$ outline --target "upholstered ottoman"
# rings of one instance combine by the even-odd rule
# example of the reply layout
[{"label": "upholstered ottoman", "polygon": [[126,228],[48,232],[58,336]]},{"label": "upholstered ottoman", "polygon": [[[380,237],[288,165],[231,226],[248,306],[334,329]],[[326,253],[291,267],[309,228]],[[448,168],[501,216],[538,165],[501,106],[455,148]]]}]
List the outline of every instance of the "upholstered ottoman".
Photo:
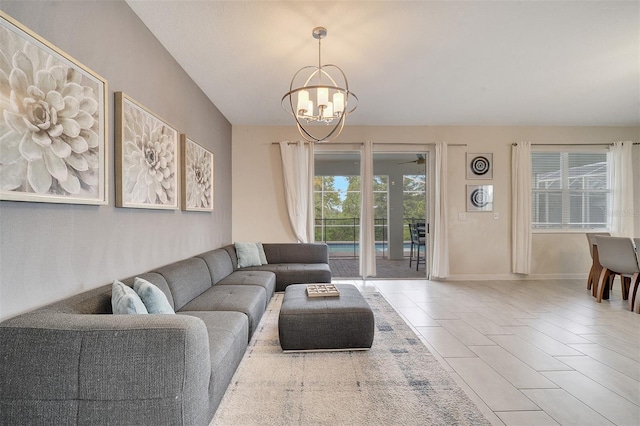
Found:
[{"label": "upholstered ottoman", "polygon": [[314,297],[308,297],[305,284],[290,285],[286,288],[281,310],[279,316],[279,336],[282,349],[286,351],[325,350],[365,350],[371,347],[374,336],[374,318],[371,308],[355,286],[348,284],[341,284],[335,285],[340,292],[340,296]]}]

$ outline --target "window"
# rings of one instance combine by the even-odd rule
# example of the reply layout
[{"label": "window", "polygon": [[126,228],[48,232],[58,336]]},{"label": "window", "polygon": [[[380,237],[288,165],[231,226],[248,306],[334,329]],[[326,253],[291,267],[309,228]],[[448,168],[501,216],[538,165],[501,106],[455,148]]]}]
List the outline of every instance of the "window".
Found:
[{"label": "window", "polygon": [[[315,213],[315,240],[329,242],[333,241],[344,242],[358,241],[359,237],[360,205],[360,176],[316,176],[314,181]],[[388,177],[375,175],[373,184],[375,235],[377,241],[385,241],[388,209]]]},{"label": "window", "polygon": [[608,227],[609,196],[610,192],[609,169],[606,152],[532,152],[532,229],[604,229]]}]

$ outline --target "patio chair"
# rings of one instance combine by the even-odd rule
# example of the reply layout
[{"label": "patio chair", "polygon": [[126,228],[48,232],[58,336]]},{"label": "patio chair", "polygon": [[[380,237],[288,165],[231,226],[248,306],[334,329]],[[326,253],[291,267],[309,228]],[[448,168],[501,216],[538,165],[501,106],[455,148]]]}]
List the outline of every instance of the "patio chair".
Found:
[{"label": "patio chair", "polygon": [[630,238],[618,237],[595,236],[597,244],[600,262],[603,268],[599,278],[595,295],[598,303],[609,297],[609,278],[613,275],[620,275],[621,281],[623,300],[628,300],[630,310],[634,310],[634,297],[637,292],[638,281],[640,280],[640,268],[635,250],[634,243]]},{"label": "patio chair", "polygon": [[[414,253],[415,255],[416,267],[416,271],[418,270],[420,264],[426,264],[426,248],[425,227],[425,223],[414,222],[416,223],[409,223],[409,228],[411,240],[410,253],[410,268],[414,259]],[[420,247],[424,247],[424,255],[422,259],[420,255],[421,252]]]}]

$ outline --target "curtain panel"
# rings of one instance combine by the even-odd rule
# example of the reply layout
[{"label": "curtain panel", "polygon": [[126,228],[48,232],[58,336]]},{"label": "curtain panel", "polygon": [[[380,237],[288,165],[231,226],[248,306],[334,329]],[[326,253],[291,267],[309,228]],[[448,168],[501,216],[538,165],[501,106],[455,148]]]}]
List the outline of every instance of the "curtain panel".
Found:
[{"label": "curtain panel", "polygon": [[531,265],[532,238],[531,207],[531,146],[529,142],[520,142],[512,147],[512,269],[513,273],[522,274],[529,274]]},{"label": "curtain panel", "polygon": [[611,234],[614,236],[634,238],[634,199],[632,147],[633,143],[630,141],[614,143],[610,150],[611,160],[611,224]]},{"label": "curtain panel", "polygon": [[376,276],[376,270],[375,236],[374,227],[374,207],[373,184],[373,143],[367,140],[362,146],[360,167],[361,185],[360,236],[359,244],[360,248],[359,266],[360,270],[360,274],[363,278]]},{"label": "curtain panel", "polygon": [[434,207],[435,213],[433,235],[433,255],[432,276],[435,278],[447,278],[450,274],[448,239],[448,230],[447,207],[448,202],[447,195],[447,142],[438,142],[436,145],[435,170],[435,192]]},{"label": "curtain panel", "polygon": [[314,148],[313,144],[300,141],[294,142],[283,141],[279,143],[281,155],[283,171],[285,199],[291,226],[295,236],[300,243],[314,242]]}]

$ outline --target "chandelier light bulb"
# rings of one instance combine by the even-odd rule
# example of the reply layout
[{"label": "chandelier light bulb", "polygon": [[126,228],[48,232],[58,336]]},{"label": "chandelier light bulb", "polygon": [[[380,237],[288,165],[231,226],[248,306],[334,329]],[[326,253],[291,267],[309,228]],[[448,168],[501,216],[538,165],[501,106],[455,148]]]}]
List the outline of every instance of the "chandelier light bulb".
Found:
[{"label": "chandelier light bulb", "polygon": [[331,102],[327,102],[327,105],[325,109],[323,110],[324,116],[332,120],[334,115],[333,103]]},{"label": "chandelier light bulb", "polygon": [[[306,66],[298,70],[294,75],[291,81],[289,91],[283,97],[281,101],[283,108],[295,118],[297,128],[304,139],[311,142],[320,142],[332,140],[339,136],[343,129],[346,117],[357,108],[358,99],[355,94],[350,91],[346,75],[338,66],[331,64],[321,65],[321,40],[328,34],[324,27],[315,27],[312,33],[314,38],[318,40],[318,66]],[[318,131],[317,125],[325,125]]]},{"label": "chandelier light bulb", "polygon": [[319,107],[326,107],[328,102],[328,91],[329,89],[325,87],[322,87],[317,89],[317,102]]},{"label": "chandelier light bulb", "polygon": [[306,115],[312,111],[308,110],[309,104],[309,92],[305,90],[302,90],[298,93],[297,106],[298,115]]}]

